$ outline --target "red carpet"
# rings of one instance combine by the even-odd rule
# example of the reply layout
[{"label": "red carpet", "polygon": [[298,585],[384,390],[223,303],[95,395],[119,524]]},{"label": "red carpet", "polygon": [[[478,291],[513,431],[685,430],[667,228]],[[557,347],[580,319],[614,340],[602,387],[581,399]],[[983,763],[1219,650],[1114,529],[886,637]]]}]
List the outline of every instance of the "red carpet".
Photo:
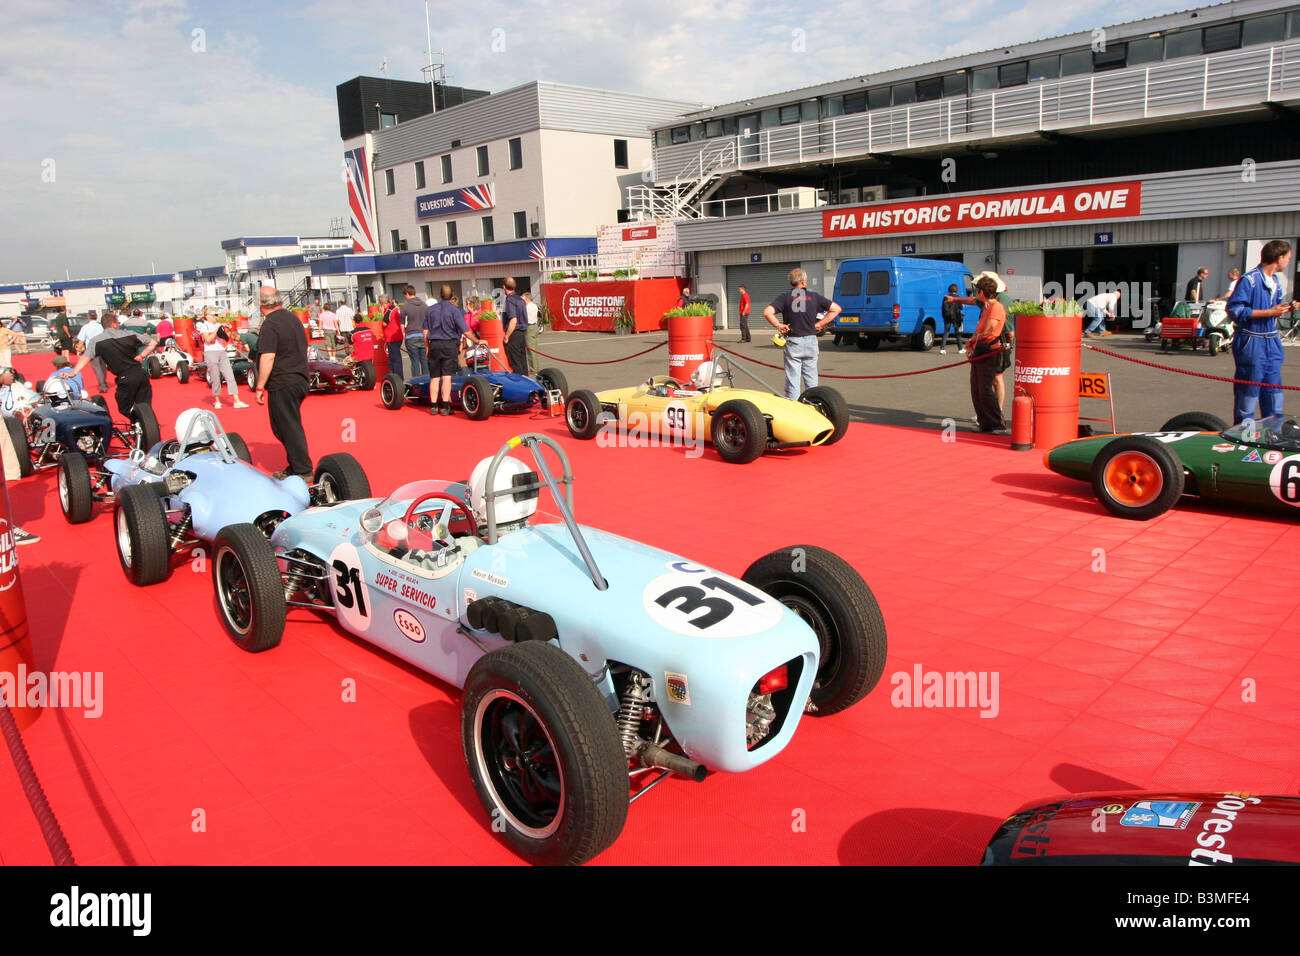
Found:
[{"label": "red carpet", "polygon": [[[1004,440],[964,433],[948,444],[935,432],[855,424],[841,444],[735,466],[668,448],[608,449],[570,439],[560,419],[501,417],[481,423],[384,410],[373,392],[311,397],[303,408],[313,455],[348,449],[364,464],[377,494],[419,477],[461,478],[514,433],[535,430],[557,437],[574,459],[578,520],[741,573],[754,558],[785,544],[819,544],[850,558],[876,592],[889,629],[890,653],[882,682],[868,699],[843,715],[803,721],[789,749],[754,773],[664,783],[630,809],[627,828],[601,863],[974,863],[997,821],[1024,802],[1068,790],[1177,787],[1295,793],[1299,780],[1294,743],[1300,724],[1300,599],[1287,574],[1300,545],[1300,524],[1207,508],[1188,500],[1163,518],[1140,524],[1107,516],[1084,485],[1046,473],[1039,453],[1010,453]],[[80,863],[517,863],[492,837],[469,780],[460,745],[458,692],[348,637],[329,620],[294,611],[281,647],[260,656],[237,651],[217,622],[209,574],[180,565],[169,582],[144,590],[128,586],[118,566],[107,510],[83,527],[64,524],[51,472],[9,484],[14,519],[45,539],[19,552],[39,669],[103,671],[103,716],[48,709],[24,736],[46,791]],[[890,677],[923,671],[997,672],[997,716],[982,718],[977,708],[893,707]],[[0,862],[46,864],[50,859],[6,755],[0,759]],[[248,440],[256,464],[272,471],[285,463],[262,408],[227,408],[221,421]],[[163,379],[154,400],[166,434],[180,409],[210,400],[206,386]],[[48,375],[48,356],[20,356],[19,367],[32,379]],[[355,703],[342,699],[346,681],[355,681]]]}]

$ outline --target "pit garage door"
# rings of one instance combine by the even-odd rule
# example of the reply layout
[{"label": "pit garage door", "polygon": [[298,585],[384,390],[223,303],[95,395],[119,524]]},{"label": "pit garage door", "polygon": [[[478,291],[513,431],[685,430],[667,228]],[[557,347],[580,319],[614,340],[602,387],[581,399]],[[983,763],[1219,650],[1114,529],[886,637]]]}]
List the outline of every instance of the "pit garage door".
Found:
[{"label": "pit garage door", "polygon": [[762,322],[763,309],[774,299],[790,290],[788,276],[790,271],[800,265],[796,262],[738,265],[726,267],[725,283],[726,287],[728,324],[732,328],[739,328],[738,310],[739,298],[738,286],[743,284],[747,287],[751,300],[750,332],[755,330],[755,321]]}]

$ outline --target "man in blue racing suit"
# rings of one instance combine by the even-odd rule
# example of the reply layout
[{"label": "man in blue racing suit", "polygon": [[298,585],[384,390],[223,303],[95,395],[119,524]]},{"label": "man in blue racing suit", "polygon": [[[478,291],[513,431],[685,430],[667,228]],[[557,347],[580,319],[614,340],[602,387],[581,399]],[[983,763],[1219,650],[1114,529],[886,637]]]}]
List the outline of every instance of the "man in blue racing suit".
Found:
[{"label": "man in blue racing suit", "polygon": [[[1227,311],[1237,325],[1233,345],[1236,379],[1268,385],[1281,385],[1282,348],[1276,318],[1300,306],[1300,302],[1283,302],[1282,277],[1290,263],[1292,252],[1290,244],[1283,240],[1273,240],[1263,246],[1260,263],[1238,281],[1228,301]],[[1283,402],[1281,389],[1234,383],[1234,425],[1256,417],[1256,403],[1261,418],[1281,414]]]}]

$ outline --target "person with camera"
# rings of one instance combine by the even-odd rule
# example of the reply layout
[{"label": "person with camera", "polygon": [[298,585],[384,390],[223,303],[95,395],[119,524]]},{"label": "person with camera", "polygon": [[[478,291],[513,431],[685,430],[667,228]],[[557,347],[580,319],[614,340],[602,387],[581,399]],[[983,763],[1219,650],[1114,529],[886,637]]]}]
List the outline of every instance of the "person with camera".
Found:
[{"label": "person with camera", "polygon": [[979,432],[1006,435],[1008,431],[997,394],[995,382],[1002,370],[1003,335],[1007,318],[1005,307],[998,300],[997,281],[989,276],[981,276],[974,284],[977,302],[981,307],[981,315],[976,330],[967,340],[965,350],[971,362],[970,377],[971,394]]}]

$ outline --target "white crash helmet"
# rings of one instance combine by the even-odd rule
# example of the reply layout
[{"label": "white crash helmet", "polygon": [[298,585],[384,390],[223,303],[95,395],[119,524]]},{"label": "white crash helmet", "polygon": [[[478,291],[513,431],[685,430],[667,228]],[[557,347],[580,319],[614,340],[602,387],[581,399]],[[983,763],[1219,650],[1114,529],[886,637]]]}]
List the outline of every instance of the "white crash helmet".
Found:
[{"label": "white crash helmet", "polygon": [[715,365],[712,361],[705,361],[698,366],[692,374],[691,379],[691,383],[694,388],[698,390],[704,390],[710,388],[713,383]]},{"label": "white crash helmet", "polygon": [[45,382],[42,388],[42,395],[53,404],[63,404],[71,402],[73,398],[73,390],[66,378],[56,375]]},{"label": "white crash helmet", "polygon": [[[494,506],[497,525],[504,525],[525,520],[536,512],[539,497],[535,491],[523,500],[518,500],[512,495],[500,495],[495,498]],[[493,458],[489,457],[481,460],[474,468],[469,483],[469,503],[478,522],[485,523],[487,519],[486,481],[489,468]],[[497,468],[495,479],[495,490],[509,490],[513,485],[514,476],[531,474],[530,470],[520,461],[512,457],[505,457]]]},{"label": "white crash helmet", "polygon": [[216,436],[209,427],[211,414],[207,410],[199,408],[191,408],[181,412],[176,419],[174,431],[177,441],[186,446],[209,443],[215,440]]}]

